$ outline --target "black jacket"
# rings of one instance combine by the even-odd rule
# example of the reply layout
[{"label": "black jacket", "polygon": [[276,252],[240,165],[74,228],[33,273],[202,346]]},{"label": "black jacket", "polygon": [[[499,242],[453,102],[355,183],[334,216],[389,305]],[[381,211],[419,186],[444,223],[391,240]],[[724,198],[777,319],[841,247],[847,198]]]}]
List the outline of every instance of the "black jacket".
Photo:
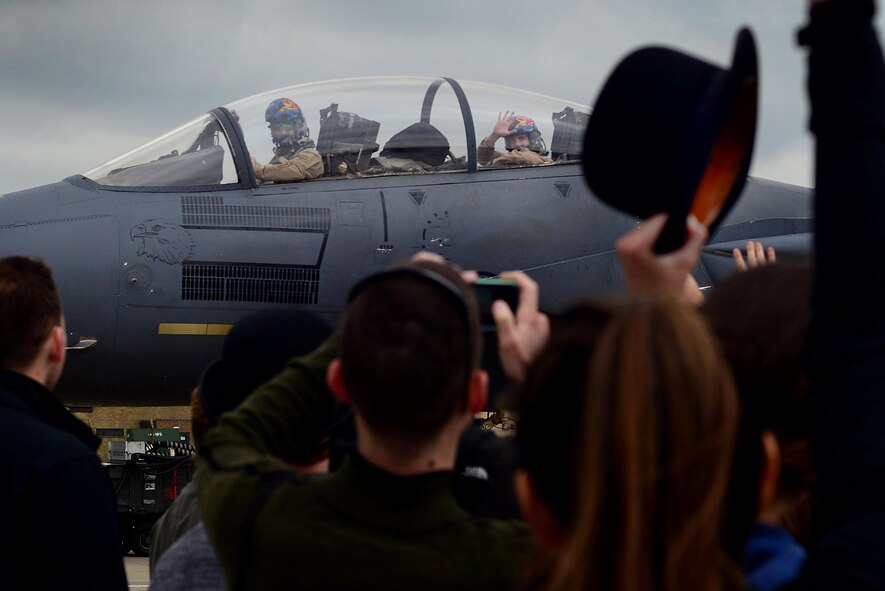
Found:
[{"label": "black jacket", "polygon": [[88,426],[69,413],[50,391],[23,375],[0,369],[0,470],[3,480],[0,490],[0,510],[3,524],[0,544],[0,587],[7,589],[123,590],[127,588],[117,529],[113,497],[110,483],[95,454],[99,441]]}]

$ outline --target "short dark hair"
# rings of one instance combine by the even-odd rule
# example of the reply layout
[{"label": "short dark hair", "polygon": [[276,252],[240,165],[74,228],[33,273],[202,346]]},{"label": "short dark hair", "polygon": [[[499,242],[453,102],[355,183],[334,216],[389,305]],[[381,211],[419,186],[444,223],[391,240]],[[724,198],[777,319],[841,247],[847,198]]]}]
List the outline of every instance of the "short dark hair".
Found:
[{"label": "short dark hair", "polygon": [[430,440],[457,411],[466,408],[469,375],[479,366],[479,327],[477,305],[472,291],[456,270],[442,263],[418,261],[398,266],[369,278],[356,286],[343,319],[341,354],[343,379],[349,395],[358,413],[374,432],[388,440],[407,445]]},{"label": "short dark hair", "polygon": [[31,363],[37,356],[41,347],[54,327],[61,324],[62,312],[60,298],[49,267],[40,260],[17,256],[0,258],[0,366],[7,369],[21,368]]}]

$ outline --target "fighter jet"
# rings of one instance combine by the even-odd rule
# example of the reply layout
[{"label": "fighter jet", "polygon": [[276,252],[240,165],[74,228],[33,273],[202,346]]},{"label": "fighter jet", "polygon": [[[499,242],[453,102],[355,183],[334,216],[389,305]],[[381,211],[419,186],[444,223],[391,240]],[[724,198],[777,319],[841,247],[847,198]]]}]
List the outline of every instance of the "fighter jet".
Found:
[{"label": "fighter jet", "polygon": [[[255,309],[300,306],[336,322],[351,286],[361,277],[425,249],[487,276],[522,268],[542,284],[542,308],[555,313],[584,298],[608,294],[623,289],[623,276],[613,249],[616,240],[640,221],[610,208],[594,197],[583,179],[580,158],[588,106],[505,87],[448,78],[350,78],[281,88],[219,107],[114,160],[53,184],[0,197],[0,255],[41,256],[53,269],[66,308],[69,360],[58,393],[62,400],[78,404],[185,404],[204,367],[220,354],[223,337],[238,319]],[[781,255],[807,256],[813,223],[808,189],[751,178],[741,199],[712,238],[694,275],[705,288],[733,270],[730,250],[754,238],[776,247]],[[273,156],[273,138],[267,127],[266,106],[281,97],[298,104],[325,164],[322,178],[289,183],[260,183],[251,161],[268,162]],[[484,166],[478,161],[477,146],[507,109],[534,123],[548,163],[530,166]],[[414,137],[412,151],[400,152],[403,137]],[[429,135],[400,133],[409,130],[435,130]]]}]

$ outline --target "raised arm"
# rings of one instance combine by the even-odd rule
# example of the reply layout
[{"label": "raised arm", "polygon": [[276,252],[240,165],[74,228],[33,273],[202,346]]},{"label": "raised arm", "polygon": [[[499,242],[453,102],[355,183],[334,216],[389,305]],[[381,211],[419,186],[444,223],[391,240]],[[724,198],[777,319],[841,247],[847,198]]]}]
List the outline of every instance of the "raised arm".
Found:
[{"label": "raised arm", "polygon": [[811,104],[811,129],[816,137],[815,270],[813,325],[809,341],[812,399],[817,416],[814,438],[819,484],[816,491],[815,521],[816,537],[809,554],[808,588],[885,589],[885,388],[885,272],[879,251],[885,232],[885,66],[872,19],[875,7],[872,0],[827,0],[811,6],[809,26],[800,33],[799,41],[810,49],[808,87]]},{"label": "raised arm", "polygon": [[324,169],[322,158],[316,150],[307,149],[300,152],[290,159],[281,159],[280,163],[274,164],[262,164],[257,162],[256,158],[252,155],[252,163],[256,178],[262,181],[285,182],[295,182],[303,180],[318,178],[323,175]]},{"label": "raised arm", "polygon": [[333,336],[312,354],[291,361],[283,372],[262,386],[234,411],[223,415],[218,425],[207,434],[198,459],[198,486],[199,502],[203,519],[229,579],[233,580],[241,539],[248,534],[249,517],[261,496],[260,491],[294,476],[285,460],[295,457],[300,444],[313,433],[329,425],[338,405],[326,385],[326,369],[338,353],[338,337]]},{"label": "raised arm", "polygon": [[500,138],[510,135],[509,127],[514,117],[515,113],[511,111],[506,111],[499,114],[492,131],[489,136],[483,139],[477,149],[477,153],[478,159],[481,164],[489,164],[499,155],[495,151],[495,145]]},{"label": "raised arm", "polygon": [[700,296],[697,284],[690,274],[700,256],[700,250],[708,238],[707,228],[691,215],[686,222],[686,242],[677,250],[664,254],[654,253],[654,246],[667,220],[666,214],[657,214],[643,221],[641,225],[618,240],[617,245],[617,252],[623,266],[628,290],[632,295],[651,296],[671,296],[696,306]]}]

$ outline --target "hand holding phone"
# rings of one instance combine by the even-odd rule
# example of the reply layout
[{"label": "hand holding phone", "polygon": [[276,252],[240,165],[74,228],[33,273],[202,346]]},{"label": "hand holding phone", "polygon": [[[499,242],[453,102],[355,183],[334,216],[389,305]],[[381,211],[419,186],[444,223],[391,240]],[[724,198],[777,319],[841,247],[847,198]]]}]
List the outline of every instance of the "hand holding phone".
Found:
[{"label": "hand holding phone", "polygon": [[[510,379],[519,382],[524,379],[527,368],[547,342],[549,337],[549,321],[546,315],[539,310],[539,288],[537,283],[521,271],[501,273],[500,278],[515,283],[518,290],[518,302],[515,306],[496,302],[504,298],[492,299],[491,310],[497,330],[499,355],[502,367]],[[512,288],[504,288],[501,294],[506,294]]]},{"label": "hand holding phone", "polygon": [[480,315],[480,321],[483,332],[491,332],[496,330],[496,324],[492,309],[493,303],[498,300],[505,301],[512,313],[516,313],[519,301],[519,287],[515,280],[494,277],[490,278],[479,279],[472,285],[478,304]]}]

